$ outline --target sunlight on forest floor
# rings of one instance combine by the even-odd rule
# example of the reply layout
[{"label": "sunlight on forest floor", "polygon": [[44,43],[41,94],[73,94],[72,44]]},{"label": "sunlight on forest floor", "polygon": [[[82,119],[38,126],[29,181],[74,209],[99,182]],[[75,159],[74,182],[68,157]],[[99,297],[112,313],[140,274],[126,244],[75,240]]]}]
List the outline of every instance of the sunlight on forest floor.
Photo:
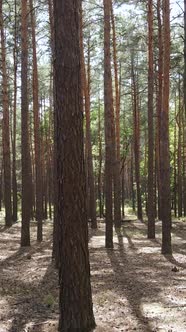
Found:
[{"label": "sunlight on forest floor", "polygon": [[[186,223],[175,221],[173,228],[173,245],[174,257],[161,255],[161,223],[157,222],[157,235],[156,240],[147,240],[146,235],[146,224],[133,219],[129,222],[124,222],[120,234],[114,234],[114,250],[105,250],[104,223],[100,221],[98,231],[89,229],[89,239],[94,309],[97,326],[95,332],[134,331],[144,332],[148,331],[177,332],[186,332],[186,260],[185,256],[186,240]],[[51,260],[52,240],[52,223],[47,222],[44,226],[44,241],[40,245],[36,241],[36,226],[33,222],[31,226],[32,240],[32,248],[20,249],[20,224],[15,224],[11,229],[5,229],[0,223],[0,332],[57,332],[58,310],[58,277]],[[177,266],[178,272],[172,272],[173,266]]]}]

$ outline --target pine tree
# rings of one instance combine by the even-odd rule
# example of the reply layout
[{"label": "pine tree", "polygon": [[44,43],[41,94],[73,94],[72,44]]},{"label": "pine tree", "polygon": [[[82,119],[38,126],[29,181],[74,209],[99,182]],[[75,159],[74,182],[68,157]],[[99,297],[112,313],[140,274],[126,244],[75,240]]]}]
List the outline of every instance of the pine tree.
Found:
[{"label": "pine tree", "polygon": [[104,8],[104,107],[105,129],[105,198],[106,220],[106,248],[113,248],[113,215],[112,206],[113,202],[112,197],[113,169],[114,159],[115,152],[113,127],[114,125],[114,114],[112,92],[112,86],[111,65],[110,42],[110,22],[111,4],[110,0],[103,0]]},{"label": "pine tree", "polygon": [[171,239],[171,203],[170,180],[170,167],[169,144],[169,86],[170,64],[170,5],[169,0],[163,0],[162,4],[163,12],[163,42],[164,46],[163,59],[163,90],[162,109],[161,114],[160,137],[160,157],[161,187],[161,203],[162,225],[162,254],[172,254]]},{"label": "pine tree", "polygon": [[153,0],[149,0],[148,3],[148,204],[147,208],[148,220],[148,238],[155,238],[155,231],[154,200],[154,145],[153,110],[153,94],[154,86],[153,63],[153,25]]},{"label": "pine tree", "polygon": [[21,246],[30,246],[30,229],[31,207],[32,197],[31,174],[30,158],[29,137],[29,124],[28,101],[28,77],[27,79],[28,71],[28,7],[27,0],[22,0],[21,5],[22,5],[21,10],[21,122],[22,120],[21,129],[21,140],[22,146],[21,150],[22,158],[22,217],[21,240]]},{"label": "pine tree", "polygon": [[42,233],[42,179],[41,156],[40,128],[39,109],[39,95],[38,74],[37,56],[36,43],[36,34],[35,29],[36,25],[35,20],[35,15],[33,6],[33,2],[34,1],[30,0],[30,11],[31,19],[32,39],[33,61],[33,75],[32,79],[33,99],[33,103],[34,125],[34,133],[35,155],[35,170],[36,178],[35,176],[36,198],[36,219],[38,223],[37,232],[37,240],[42,241],[43,234]]},{"label": "pine tree", "polygon": [[59,331],[91,331],[95,326],[92,304],[88,247],[88,223],[86,203],[86,185],[83,146],[83,112],[81,78],[80,38],[80,12],[81,0],[54,0],[54,7],[55,37],[55,61],[54,65],[55,75],[55,99],[56,127],[57,131],[56,136],[57,190],[57,216],[59,223],[60,265],[60,316]]},{"label": "pine tree", "polygon": [[1,51],[2,73],[2,85],[3,119],[2,133],[3,151],[3,156],[4,178],[4,191],[5,213],[5,223],[8,228],[12,225],[12,214],[11,191],[11,171],[10,148],[10,132],[9,109],[9,104],[8,85],[8,81],[6,61],[6,52],[5,37],[3,19],[2,4],[2,0],[0,2],[0,24],[1,46]]}]

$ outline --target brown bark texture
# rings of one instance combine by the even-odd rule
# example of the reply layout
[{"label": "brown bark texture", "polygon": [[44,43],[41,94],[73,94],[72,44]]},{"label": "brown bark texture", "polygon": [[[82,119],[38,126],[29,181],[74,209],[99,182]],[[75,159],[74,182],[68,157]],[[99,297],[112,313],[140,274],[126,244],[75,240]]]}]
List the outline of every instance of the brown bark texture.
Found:
[{"label": "brown bark texture", "polygon": [[54,0],[54,7],[55,37],[55,60],[54,64],[55,76],[55,93],[56,133],[56,155],[57,177],[57,216],[59,224],[60,266],[60,316],[59,331],[91,331],[95,326],[93,311],[90,280],[90,272],[88,246],[88,223],[86,203],[86,187],[83,144],[83,112],[81,82],[80,47],[80,0]]}]

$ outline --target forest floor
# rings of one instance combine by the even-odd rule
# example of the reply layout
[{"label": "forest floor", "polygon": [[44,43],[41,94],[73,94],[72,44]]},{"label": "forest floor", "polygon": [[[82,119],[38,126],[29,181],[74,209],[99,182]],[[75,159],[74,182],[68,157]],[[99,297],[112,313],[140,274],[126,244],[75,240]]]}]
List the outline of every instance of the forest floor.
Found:
[{"label": "forest floor", "polygon": [[[176,221],[173,225],[173,256],[161,256],[161,222],[156,223],[157,235],[157,240],[147,240],[146,235],[146,224],[133,219],[132,221],[123,223],[121,233],[114,236],[114,250],[108,250],[104,249],[104,224],[100,222],[98,231],[90,230],[90,251],[91,269],[94,309],[97,326],[95,332],[138,331],[186,332],[186,222]],[[57,332],[58,310],[58,276],[51,260],[52,240],[52,223],[47,221],[44,225],[44,241],[40,245],[35,241],[36,235],[36,223],[31,224],[32,244],[30,248],[20,249],[20,224],[15,224],[11,229],[6,229],[0,224],[0,332]],[[172,271],[172,267],[177,267],[177,272]]]}]

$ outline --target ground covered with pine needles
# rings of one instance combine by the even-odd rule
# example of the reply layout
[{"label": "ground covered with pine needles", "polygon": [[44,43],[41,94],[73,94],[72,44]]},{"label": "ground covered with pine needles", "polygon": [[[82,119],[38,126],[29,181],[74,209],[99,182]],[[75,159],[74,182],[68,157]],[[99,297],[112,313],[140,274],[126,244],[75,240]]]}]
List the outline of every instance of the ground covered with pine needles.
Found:
[{"label": "ground covered with pine needles", "polygon": [[[146,224],[135,220],[122,223],[121,233],[114,235],[114,250],[108,250],[104,248],[105,241],[104,236],[104,224],[100,221],[98,230],[89,230],[89,237],[91,268],[91,276],[95,317],[97,325],[96,332],[132,331],[143,332],[149,331],[176,332],[186,332],[186,223],[179,221],[173,222],[173,256],[161,256],[161,222],[156,223],[158,232],[156,240],[148,240],[146,236]],[[52,245],[52,222],[44,222],[44,242],[38,245],[36,241],[36,223],[31,224],[32,244],[30,248],[20,249],[20,222],[9,229],[5,229],[3,225],[0,226],[0,332],[57,332],[58,310],[58,276],[51,259]]]}]

